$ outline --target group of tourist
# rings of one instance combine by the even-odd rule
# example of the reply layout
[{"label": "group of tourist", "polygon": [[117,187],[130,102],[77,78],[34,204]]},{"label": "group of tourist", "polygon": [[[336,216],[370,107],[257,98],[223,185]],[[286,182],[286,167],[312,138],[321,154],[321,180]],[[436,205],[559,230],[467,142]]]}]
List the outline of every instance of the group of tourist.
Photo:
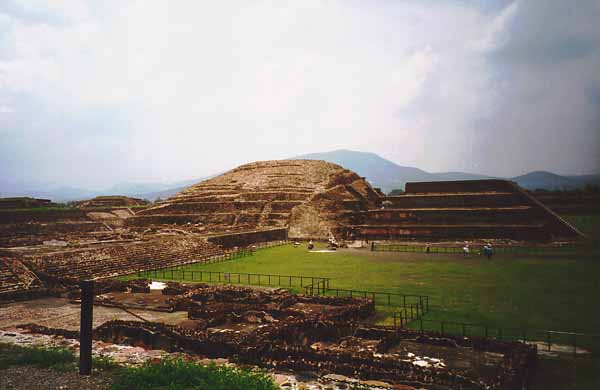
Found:
[{"label": "group of tourist", "polygon": [[[492,245],[493,244],[487,243],[483,246],[483,247],[480,253],[481,254],[486,256],[489,261],[492,257],[494,252]],[[468,258],[469,258],[471,254],[471,250],[468,244],[465,243],[465,244],[462,249],[463,251],[463,257]]]}]

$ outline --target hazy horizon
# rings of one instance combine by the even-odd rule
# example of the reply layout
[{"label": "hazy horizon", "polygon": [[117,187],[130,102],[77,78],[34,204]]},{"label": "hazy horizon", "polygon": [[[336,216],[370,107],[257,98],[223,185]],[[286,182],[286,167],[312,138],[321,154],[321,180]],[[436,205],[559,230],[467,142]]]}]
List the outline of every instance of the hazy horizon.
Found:
[{"label": "hazy horizon", "polygon": [[600,3],[589,0],[572,4],[558,0],[498,1],[474,4],[458,0],[386,2],[331,1],[199,3],[195,2],[8,0],[0,5],[0,188],[18,183],[53,183],[96,190],[125,182],[171,183],[208,176],[250,161],[288,158],[299,155],[343,149],[373,152],[397,164],[435,172],[458,171],[510,178],[540,169],[567,176],[600,173],[600,35]]}]

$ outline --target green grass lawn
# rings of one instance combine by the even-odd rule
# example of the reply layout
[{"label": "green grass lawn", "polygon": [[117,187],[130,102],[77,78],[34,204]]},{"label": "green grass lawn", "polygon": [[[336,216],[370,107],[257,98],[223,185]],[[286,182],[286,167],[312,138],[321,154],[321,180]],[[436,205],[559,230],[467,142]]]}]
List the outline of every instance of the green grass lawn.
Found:
[{"label": "green grass lawn", "polygon": [[[372,252],[368,250],[343,249],[333,253],[321,253],[309,252],[304,245],[299,247],[287,246],[259,250],[253,256],[214,264],[186,266],[185,270],[192,270],[317,276],[331,278],[330,287],[350,289],[426,295],[430,296],[430,310],[425,319],[485,324],[491,327],[573,331],[600,334],[600,312],[597,301],[600,296],[600,262],[597,256],[600,238],[600,215],[568,217],[570,221],[592,238],[578,250],[573,250],[524,255],[514,254],[498,254],[490,261],[479,256],[464,260],[460,254],[439,254]],[[565,368],[568,385],[555,388],[596,388],[600,363],[598,359],[588,359],[575,363],[561,363],[545,360],[546,370],[556,372],[555,365]],[[376,322],[390,324],[390,314],[394,309],[379,305]],[[586,340],[578,340],[578,344],[600,351],[600,337]],[[542,335],[532,336],[542,340]],[[316,249],[324,249],[318,243]]]},{"label": "green grass lawn", "polygon": [[[486,324],[493,327],[574,331],[589,333],[600,333],[600,313],[597,309],[596,297],[600,296],[600,263],[588,250],[600,237],[600,216],[571,217],[571,220],[593,238],[578,254],[571,252],[564,252],[523,255],[508,253],[498,254],[490,261],[480,256],[465,259],[459,254],[442,254],[371,252],[367,249],[344,249],[331,253],[309,252],[304,245],[296,248],[291,245],[259,250],[253,256],[212,264],[197,264],[186,266],[185,270],[317,276],[331,278],[330,287],[337,288],[425,295],[430,296],[430,311],[426,319]],[[389,309],[379,307],[382,313],[377,320],[390,324]],[[324,244],[317,243],[316,249],[324,249]]]},{"label": "green grass lawn", "polygon": [[190,266],[185,269],[293,275],[311,275],[331,278],[330,287],[350,289],[426,295],[430,296],[431,313],[428,318],[435,319],[492,324],[496,326],[591,331],[600,328],[600,313],[596,313],[596,297],[600,292],[598,280],[590,275],[600,275],[600,263],[589,259],[556,258],[548,259],[510,255],[498,255],[491,262],[478,256],[465,260],[460,255],[399,253],[373,253],[366,250],[340,250],[335,253],[312,253],[301,247],[283,246],[258,251],[254,256],[215,264]]}]

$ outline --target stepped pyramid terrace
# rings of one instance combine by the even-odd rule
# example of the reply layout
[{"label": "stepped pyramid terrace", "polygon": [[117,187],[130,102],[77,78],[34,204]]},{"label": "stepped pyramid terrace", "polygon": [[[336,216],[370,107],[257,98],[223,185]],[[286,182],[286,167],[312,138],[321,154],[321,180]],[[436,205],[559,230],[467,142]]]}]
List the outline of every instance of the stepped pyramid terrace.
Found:
[{"label": "stepped pyramid terrace", "polygon": [[458,181],[407,183],[405,193],[399,196],[382,196],[379,200],[382,208],[356,211],[346,214],[349,224],[343,229],[345,234],[373,240],[419,240],[424,241],[474,239],[504,239],[534,242],[567,239],[577,239],[584,236],[578,230],[514,183],[506,180],[475,180],[471,181]]},{"label": "stepped pyramid terrace", "polygon": [[[159,203],[140,209],[123,207],[138,201],[120,197],[102,197],[78,204],[78,208],[36,211],[5,209],[0,214],[0,244],[11,257],[3,256],[0,294],[37,291],[44,286],[43,278],[106,278],[146,270],[198,262],[223,254],[235,247],[245,247],[261,242],[295,239],[325,240],[333,236],[340,241],[371,240],[400,242],[499,239],[532,242],[549,242],[555,240],[575,240],[583,236],[580,232],[512,182],[501,180],[488,180],[408,183],[404,195],[387,197],[357,174],[336,164],[315,160],[282,160],[248,163],[218,176],[198,183]],[[34,282],[24,282],[17,276],[24,270],[31,274],[43,276]]]},{"label": "stepped pyramid terrace", "polygon": [[277,228],[289,229],[289,237],[327,239],[340,224],[340,213],[357,209],[369,209],[377,206],[381,194],[372,189],[368,182],[356,174],[338,165],[322,161],[302,160],[282,160],[257,162],[243,165],[224,174],[192,186],[158,205],[139,212],[136,216],[127,220],[129,228],[176,225],[195,232],[212,234],[226,231],[263,230]]}]

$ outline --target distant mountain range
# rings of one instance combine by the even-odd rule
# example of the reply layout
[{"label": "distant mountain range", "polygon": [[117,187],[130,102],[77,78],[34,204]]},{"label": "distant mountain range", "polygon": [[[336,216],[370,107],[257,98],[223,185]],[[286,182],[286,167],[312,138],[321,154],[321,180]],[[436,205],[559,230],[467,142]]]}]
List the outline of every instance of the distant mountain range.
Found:
[{"label": "distant mountain range", "polygon": [[[456,172],[431,173],[414,167],[401,166],[378,155],[373,153],[353,151],[341,149],[329,152],[308,154],[295,157],[292,159],[300,159],[323,160],[337,164],[354,171],[368,180],[374,187],[378,187],[387,193],[394,189],[403,189],[407,182],[491,179],[495,177],[479,174]],[[51,199],[56,202],[65,202],[75,200],[87,199],[100,195],[123,195],[152,200],[159,198],[164,199],[177,193],[189,186],[214,176],[177,182],[169,184],[161,183],[120,183],[102,191],[92,191],[79,188],[42,186],[51,189],[39,190],[33,185],[8,186],[4,184],[0,189],[0,197],[19,196],[28,196]],[[544,189],[548,190],[559,189],[572,189],[581,188],[588,184],[600,185],[600,174],[572,176],[563,176],[545,171],[535,171],[523,175],[510,178],[502,178],[514,181],[522,187],[528,189]]]},{"label": "distant mountain range", "polygon": [[491,179],[506,179],[514,181],[522,187],[530,190],[539,189],[570,189],[581,188],[588,184],[600,185],[600,174],[573,176],[563,176],[545,171],[536,171],[510,178],[505,178],[462,172],[452,172],[430,173],[417,168],[398,165],[373,153],[352,151],[343,149],[329,152],[308,154],[295,157],[301,159],[318,159],[336,163],[354,171],[363,176],[375,187],[379,187],[385,192],[389,192],[394,189],[403,189],[407,182],[428,181],[445,181]]}]

